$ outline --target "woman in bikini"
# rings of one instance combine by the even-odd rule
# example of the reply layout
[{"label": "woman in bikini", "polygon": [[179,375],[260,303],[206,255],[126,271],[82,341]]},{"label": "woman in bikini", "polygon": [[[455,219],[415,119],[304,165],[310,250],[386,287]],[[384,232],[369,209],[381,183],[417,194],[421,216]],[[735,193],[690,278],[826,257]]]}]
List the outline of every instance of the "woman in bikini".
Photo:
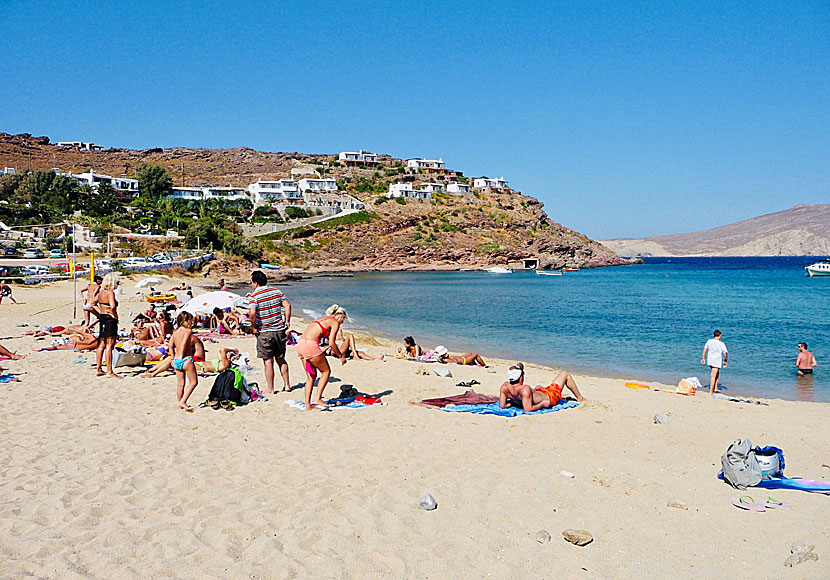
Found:
[{"label": "woman in bikini", "polygon": [[[118,337],[118,303],[115,297],[115,289],[120,285],[120,274],[112,272],[104,276],[100,290],[93,299],[92,306],[96,307],[99,313],[99,330],[97,354],[97,376],[107,376],[115,378],[123,378],[114,372],[112,366],[112,352]],[[102,364],[105,355],[107,362],[107,373],[102,372]]]},{"label": "woman in bikini", "polygon": [[423,352],[420,346],[417,344],[412,336],[408,336],[404,338],[404,351],[398,348],[398,352],[405,355],[408,358],[417,358],[422,356]]},{"label": "woman in bikini", "polygon": [[[314,405],[324,408],[329,408],[323,400],[322,396],[331,374],[331,370],[324,354],[320,346],[320,342],[322,338],[336,337],[337,333],[347,316],[345,309],[335,304],[328,308],[326,312],[327,316],[314,321],[304,331],[297,344],[297,353],[303,363],[307,378],[305,385],[305,408],[308,412],[313,409],[311,399],[314,384],[318,369],[321,373]],[[332,353],[341,360],[341,364],[346,364],[347,360],[339,348],[335,340],[330,340]]]},{"label": "woman in bikini", "polygon": [[480,355],[477,353],[467,353],[456,356],[451,355],[445,351],[440,354],[436,348],[436,353],[438,356],[438,362],[444,364],[449,363],[453,363],[461,365],[477,365],[485,367],[487,366]]}]

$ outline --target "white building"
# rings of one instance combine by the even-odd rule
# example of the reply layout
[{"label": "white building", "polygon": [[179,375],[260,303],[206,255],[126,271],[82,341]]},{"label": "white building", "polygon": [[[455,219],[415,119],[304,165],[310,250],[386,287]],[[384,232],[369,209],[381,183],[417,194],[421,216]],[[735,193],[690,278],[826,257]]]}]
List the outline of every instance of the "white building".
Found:
[{"label": "white building", "polygon": [[339,156],[339,160],[348,166],[361,165],[376,165],[378,162],[378,155],[361,150],[357,152],[340,152]]},{"label": "white building", "polygon": [[445,191],[445,187],[443,184],[435,183],[425,183],[419,188],[421,192],[422,191],[430,193],[439,193]]},{"label": "white building", "polygon": [[492,179],[484,177],[474,179],[473,187],[476,189],[508,189],[508,185],[504,178],[496,178]]},{"label": "white building", "polygon": [[16,172],[16,168],[10,167],[4,167],[2,171],[0,171],[0,175],[11,174],[15,174]]},{"label": "white building", "polygon": [[207,187],[203,189],[205,193],[205,199],[212,199],[228,201],[232,201],[249,200],[250,198],[246,189],[237,187]]},{"label": "white building", "polygon": [[71,142],[57,142],[56,146],[60,147],[69,148],[75,148],[79,150],[94,151],[102,150],[104,148],[91,142],[73,141]]},{"label": "white building", "polygon": [[413,189],[409,184],[403,183],[397,183],[395,184],[390,184],[389,191],[389,197],[396,198],[407,198],[423,200],[427,200],[431,199],[431,193],[427,191]]},{"label": "white building", "polygon": [[431,160],[420,158],[407,159],[407,168],[412,170],[419,169],[428,172],[442,172],[446,171],[445,165],[442,159],[435,160]]},{"label": "white building", "polygon": [[295,180],[290,179],[270,180],[260,180],[255,183],[248,186],[248,190],[255,204],[260,204],[270,202],[280,202],[293,200],[297,200],[302,198],[298,184]]},{"label": "white building", "polygon": [[139,185],[138,180],[124,177],[114,177],[94,172],[94,169],[87,172],[75,175],[68,173],[67,176],[75,178],[82,185],[89,185],[93,190],[97,190],[99,183],[107,183],[111,185],[114,190],[126,194],[138,195]]},{"label": "white building", "polygon": [[203,188],[199,187],[172,187],[172,191],[168,196],[169,199],[177,199],[189,201],[203,201],[205,198],[205,193]]},{"label": "white building", "polygon": [[453,194],[471,194],[471,187],[469,184],[458,182],[452,182],[447,185],[447,192]]},{"label": "white building", "polygon": [[298,185],[301,192],[336,192],[338,188],[335,178],[304,178],[299,181]]}]

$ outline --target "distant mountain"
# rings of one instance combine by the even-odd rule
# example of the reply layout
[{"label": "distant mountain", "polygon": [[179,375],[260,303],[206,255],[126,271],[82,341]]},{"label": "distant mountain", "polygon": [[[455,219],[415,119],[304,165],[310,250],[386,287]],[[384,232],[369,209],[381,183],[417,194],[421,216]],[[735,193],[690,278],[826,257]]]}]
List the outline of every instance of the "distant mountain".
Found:
[{"label": "distant mountain", "polygon": [[638,239],[615,239],[600,242],[621,256],[769,256],[830,255],[830,204],[810,205],[801,204],[790,209],[753,218],[711,229],[691,233],[649,237]]}]

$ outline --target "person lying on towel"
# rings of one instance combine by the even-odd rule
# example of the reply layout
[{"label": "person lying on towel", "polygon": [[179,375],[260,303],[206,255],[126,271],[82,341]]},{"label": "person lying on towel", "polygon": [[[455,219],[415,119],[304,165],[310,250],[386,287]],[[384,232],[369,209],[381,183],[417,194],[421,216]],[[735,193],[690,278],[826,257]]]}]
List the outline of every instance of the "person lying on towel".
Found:
[{"label": "person lying on towel", "polygon": [[524,368],[523,363],[519,362],[509,368],[507,376],[508,380],[500,386],[499,408],[505,408],[509,405],[520,407],[527,413],[554,406],[560,402],[563,387],[567,387],[574,395],[579,402],[584,402],[585,398],[581,394],[571,374],[567,371],[561,371],[547,387],[537,386],[535,389],[524,383]]}]

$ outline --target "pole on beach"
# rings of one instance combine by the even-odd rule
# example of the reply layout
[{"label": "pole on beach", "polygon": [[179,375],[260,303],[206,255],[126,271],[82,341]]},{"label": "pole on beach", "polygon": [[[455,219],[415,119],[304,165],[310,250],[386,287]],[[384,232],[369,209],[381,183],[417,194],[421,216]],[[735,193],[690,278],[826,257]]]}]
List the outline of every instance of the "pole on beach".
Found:
[{"label": "pole on beach", "polygon": [[73,324],[77,315],[77,279],[75,266],[77,262],[76,261],[75,234],[75,224],[73,221],[72,226],[72,261],[70,265],[70,272],[73,278]]}]

